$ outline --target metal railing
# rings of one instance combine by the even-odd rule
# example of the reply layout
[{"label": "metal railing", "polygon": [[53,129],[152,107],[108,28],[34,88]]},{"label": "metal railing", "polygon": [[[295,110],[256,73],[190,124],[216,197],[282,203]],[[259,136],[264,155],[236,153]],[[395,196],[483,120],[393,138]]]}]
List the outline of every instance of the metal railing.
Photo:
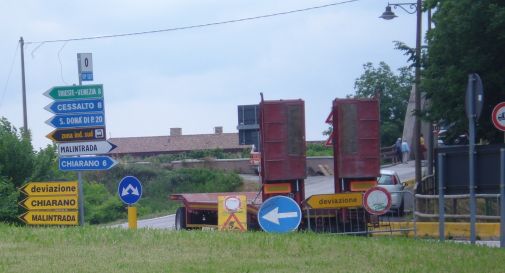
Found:
[{"label": "metal railing", "polygon": [[413,193],[406,190],[405,191],[391,192],[393,194],[401,194],[405,200],[406,196],[413,200],[411,207],[405,208],[395,208],[383,215],[371,215],[362,208],[317,209],[306,208],[303,210],[305,222],[303,228],[309,231],[316,232],[366,236],[380,233],[393,235],[404,234],[412,232],[416,235],[416,227],[414,214],[415,200]]}]

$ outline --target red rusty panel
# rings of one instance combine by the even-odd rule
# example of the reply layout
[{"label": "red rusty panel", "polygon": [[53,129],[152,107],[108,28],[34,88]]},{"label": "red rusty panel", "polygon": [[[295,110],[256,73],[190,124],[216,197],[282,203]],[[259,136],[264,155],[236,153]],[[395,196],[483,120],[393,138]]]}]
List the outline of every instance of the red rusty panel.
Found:
[{"label": "red rusty panel", "polygon": [[333,103],[333,127],[335,132],[333,137],[334,149],[334,161],[335,179],[346,178],[354,178],[377,177],[380,173],[380,131],[379,108],[378,100],[374,99],[336,99]]},{"label": "red rusty panel", "polygon": [[264,182],[274,181],[303,179],[306,177],[305,136],[304,102],[301,100],[280,100],[278,101],[262,101],[260,104],[260,117],[261,165],[261,174]]}]

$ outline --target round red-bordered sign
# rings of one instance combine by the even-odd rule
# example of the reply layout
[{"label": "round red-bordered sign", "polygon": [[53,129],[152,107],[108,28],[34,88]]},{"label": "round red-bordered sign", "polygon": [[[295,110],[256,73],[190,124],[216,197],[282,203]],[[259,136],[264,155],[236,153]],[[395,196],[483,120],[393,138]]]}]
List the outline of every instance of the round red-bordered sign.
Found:
[{"label": "round red-bordered sign", "polygon": [[236,212],[240,209],[241,205],[241,203],[240,198],[239,198],[236,196],[228,196],[224,201],[225,209],[230,212]]},{"label": "round red-bordered sign", "polygon": [[505,102],[501,102],[495,106],[492,112],[492,121],[494,125],[498,130],[505,131]]},{"label": "round red-bordered sign", "polygon": [[365,192],[363,199],[363,205],[366,211],[371,214],[378,215],[382,215],[389,211],[392,204],[391,198],[391,194],[385,189],[380,187],[372,187]]}]

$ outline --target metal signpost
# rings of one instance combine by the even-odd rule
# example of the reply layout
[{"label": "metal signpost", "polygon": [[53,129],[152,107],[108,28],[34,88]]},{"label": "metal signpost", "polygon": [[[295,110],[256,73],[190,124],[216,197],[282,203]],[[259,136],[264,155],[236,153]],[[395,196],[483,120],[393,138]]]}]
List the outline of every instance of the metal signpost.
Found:
[{"label": "metal signpost", "polygon": [[261,206],[258,212],[258,222],[261,228],[266,232],[281,233],[285,233],[293,231],[297,229],[301,221],[301,210],[298,204],[291,198],[284,196],[275,196],[266,200]]},{"label": "metal signpost", "polygon": [[469,171],[470,215],[470,238],[471,244],[475,244],[476,236],[475,226],[476,222],[476,208],[475,185],[475,123],[479,118],[482,110],[483,100],[483,89],[482,82],[478,74],[474,73],[468,75],[468,82],[465,103],[465,108],[469,123]]},{"label": "metal signpost", "polygon": [[78,179],[77,187],[78,191],[79,211],[78,215],[80,225],[84,225],[84,207],[83,184],[80,171],[89,171],[108,170],[115,166],[118,162],[107,156],[87,156],[90,155],[105,154],[113,150],[116,146],[106,141],[103,84],[81,85],[82,81],[93,81],[92,53],[79,53],[77,56],[78,60],[79,86],[56,86],[47,90],[44,95],[54,100],[44,108],[55,115],[45,123],[57,129],[47,135],[48,138],[58,143],[59,163],[59,169],[63,171],[77,171]]},{"label": "metal signpost", "polygon": [[130,229],[137,229],[137,212],[136,207],[130,205],[134,204],[139,201],[142,195],[142,186],[140,182],[136,177],[132,176],[125,176],[120,182],[118,186],[118,196],[124,203],[128,205],[128,225]]}]

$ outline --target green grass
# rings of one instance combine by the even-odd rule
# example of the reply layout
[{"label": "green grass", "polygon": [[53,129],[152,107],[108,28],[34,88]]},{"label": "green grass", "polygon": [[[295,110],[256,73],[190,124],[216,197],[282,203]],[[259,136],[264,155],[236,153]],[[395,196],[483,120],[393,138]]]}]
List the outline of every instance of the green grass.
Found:
[{"label": "green grass", "polygon": [[373,238],[342,236],[328,234],[296,233],[280,235],[257,232],[238,233],[210,231],[190,231],[180,232],[161,230],[128,230],[92,227],[52,228],[14,227],[0,224],[0,272],[314,272],[318,273],[327,272],[504,272],[505,249],[503,249],[403,238]]}]

